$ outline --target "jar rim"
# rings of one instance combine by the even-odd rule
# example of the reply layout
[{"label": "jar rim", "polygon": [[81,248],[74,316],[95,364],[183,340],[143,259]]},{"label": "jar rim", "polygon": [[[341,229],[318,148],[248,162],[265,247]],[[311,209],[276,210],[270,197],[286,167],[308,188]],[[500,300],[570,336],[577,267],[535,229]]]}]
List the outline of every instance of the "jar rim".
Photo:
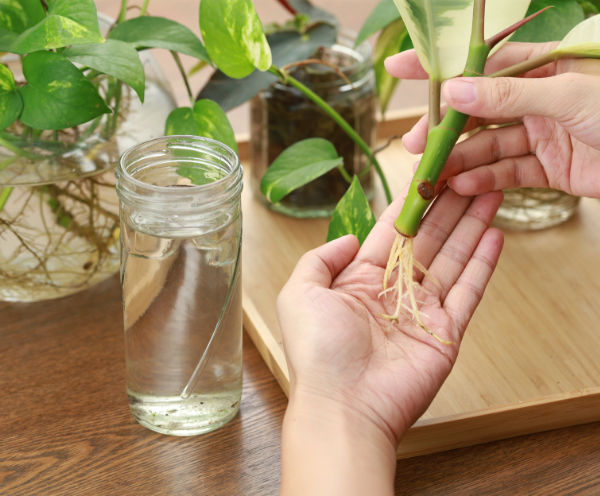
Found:
[{"label": "jar rim", "polygon": [[186,189],[186,193],[191,194],[199,192],[203,192],[222,185],[228,181],[237,173],[241,170],[241,163],[238,154],[230,147],[214,139],[192,135],[169,135],[142,142],[132,146],[123,153],[120,158],[116,173],[118,180],[121,175],[128,181],[130,181],[137,187],[170,196],[180,196],[180,192],[168,186],[159,186],[147,183],[136,178],[123,165],[128,158],[134,153],[146,147],[150,148],[154,144],[162,142],[166,143],[171,140],[187,140],[198,143],[207,143],[222,149],[225,153],[219,153],[225,158],[233,158],[230,161],[232,168],[224,177],[215,181],[202,185],[189,185]]}]

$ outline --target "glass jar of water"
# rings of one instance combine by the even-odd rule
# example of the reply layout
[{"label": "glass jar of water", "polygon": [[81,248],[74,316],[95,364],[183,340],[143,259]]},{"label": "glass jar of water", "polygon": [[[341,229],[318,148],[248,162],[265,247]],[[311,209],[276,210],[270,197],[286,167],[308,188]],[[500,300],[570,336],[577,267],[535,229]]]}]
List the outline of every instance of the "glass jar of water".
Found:
[{"label": "glass jar of water", "polygon": [[171,136],[136,145],[123,154],[117,172],[121,230],[121,279],[123,290],[127,389],[131,410],[137,421],[149,429],[171,435],[194,435],[215,430],[233,418],[239,409],[242,387],[241,212],[242,169],[237,156],[230,148],[213,140],[189,136]]}]

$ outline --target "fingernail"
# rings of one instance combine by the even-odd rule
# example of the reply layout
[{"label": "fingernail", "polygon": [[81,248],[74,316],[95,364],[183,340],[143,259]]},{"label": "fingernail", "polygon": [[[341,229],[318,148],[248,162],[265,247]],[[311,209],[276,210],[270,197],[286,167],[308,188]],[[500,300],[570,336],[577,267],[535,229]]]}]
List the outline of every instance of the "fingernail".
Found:
[{"label": "fingernail", "polygon": [[453,190],[454,190],[452,183],[453,182],[453,178],[449,178],[446,183],[449,188]]},{"label": "fingernail", "polygon": [[454,102],[459,103],[466,104],[475,102],[477,95],[477,87],[473,83],[465,81],[455,80],[446,81],[446,90],[449,96]]}]

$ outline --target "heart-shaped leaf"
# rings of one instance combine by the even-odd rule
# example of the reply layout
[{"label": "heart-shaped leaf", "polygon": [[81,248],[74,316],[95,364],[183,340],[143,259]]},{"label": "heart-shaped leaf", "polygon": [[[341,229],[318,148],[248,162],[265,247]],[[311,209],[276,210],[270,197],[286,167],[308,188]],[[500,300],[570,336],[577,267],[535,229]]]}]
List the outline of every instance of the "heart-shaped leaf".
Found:
[{"label": "heart-shaped leaf", "polygon": [[270,202],[277,203],[285,196],[300,187],[310,182],[342,164],[343,158],[338,156],[336,149],[332,143],[322,138],[312,138],[298,142],[284,150],[273,162],[261,180],[261,191]]},{"label": "heart-shaped leaf", "polygon": [[600,15],[590,18],[579,24],[568,33],[555,51],[561,54],[565,54],[573,56],[593,58],[600,58]]},{"label": "heart-shaped leaf", "polygon": [[109,38],[123,41],[129,43],[137,48],[161,48],[174,51],[200,59],[210,63],[207,51],[198,37],[188,28],[177,22],[161,17],[144,16],[132,19],[119,24],[109,33]]},{"label": "heart-shaped leaf", "polygon": [[185,107],[179,108],[171,112],[166,122],[165,131],[165,135],[192,135],[210,138],[220,142],[230,147],[237,153],[238,149],[233,130],[226,115],[216,102],[209,100],[199,100],[195,104],[193,109]]},{"label": "heart-shaped leaf", "polygon": [[0,131],[11,125],[19,116],[23,108],[23,102],[17,90],[12,72],[4,65],[0,63]]},{"label": "heart-shaped leaf", "polygon": [[[279,67],[307,58],[314,54],[319,47],[330,47],[335,43],[337,35],[335,28],[328,24],[318,24],[303,34],[291,31],[274,33],[266,37],[272,50],[273,64]],[[221,107],[226,112],[244,103],[277,80],[276,76],[256,70],[244,79],[230,78],[220,71],[216,71],[197,97],[216,101]]]},{"label": "heart-shaped leaf", "polygon": [[375,217],[371,209],[368,201],[357,176],[354,176],[351,186],[340,200],[333,213],[329,228],[327,240],[328,242],[349,234],[354,234],[358,239],[361,246],[376,223]]},{"label": "heart-shaped leaf", "polygon": [[73,62],[78,63],[114,77],[122,81],[132,87],[136,92],[142,102],[144,101],[145,83],[145,75],[143,66],[139,58],[138,52],[129,44],[119,40],[108,39],[104,44],[92,44],[73,46],[68,48],[62,52],[62,55]]},{"label": "heart-shaped leaf", "polygon": [[[466,63],[472,28],[473,6],[474,0],[395,0],[413,42],[421,64],[431,77],[440,80],[444,80],[462,73]],[[526,13],[530,0],[486,0],[485,37],[489,38],[522,19]]]},{"label": "heart-shaped leaf", "polygon": [[28,83],[19,89],[24,105],[20,120],[26,125],[38,129],[62,129],[78,125],[89,121],[102,114],[111,112],[91,82],[86,79],[77,67],[60,54],[47,51],[39,51],[26,56],[23,62],[23,71]]},{"label": "heart-shaped leaf", "polygon": [[48,16],[34,26],[26,30],[16,39],[11,48],[12,53],[24,54],[37,51],[64,47],[70,45],[90,43],[103,43],[104,39],[100,32],[95,3],[91,0],[47,0],[49,9]]},{"label": "heart-shaped leaf", "polygon": [[389,74],[385,68],[384,63],[386,58],[402,51],[413,48],[410,37],[402,19],[395,19],[397,20],[385,27],[378,38],[374,53],[374,68],[376,79],[380,109],[382,114],[385,114],[387,107],[396,87],[400,80],[395,78]]},{"label": "heart-shaped leaf", "polygon": [[374,34],[383,29],[401,17],[399,12],[395,5],[394,0],[381,0],[376,6],[363,25],[355,41],[355,46],[357,46]]},{"label": "heart-shaped leaf", "polygon": [[533,14],[549,6],[553,7],[532,20],[517,30],[510,41],[540,43],[550,41],[560,41],[568,34],[571,29],[580,23],[585,19],[584,13],[582,8],[576,0],[533,0],[527,12],[526,16]]},{"label": "heart-shaped leaf", "polygon": [[200,27],[207,51],[220,70],[230,77],[238,79],[249,75],[256,69],[263,71],[268,70],[272,62],[272,55],[259,18],[250,0],[202,0],[200,7]]}]

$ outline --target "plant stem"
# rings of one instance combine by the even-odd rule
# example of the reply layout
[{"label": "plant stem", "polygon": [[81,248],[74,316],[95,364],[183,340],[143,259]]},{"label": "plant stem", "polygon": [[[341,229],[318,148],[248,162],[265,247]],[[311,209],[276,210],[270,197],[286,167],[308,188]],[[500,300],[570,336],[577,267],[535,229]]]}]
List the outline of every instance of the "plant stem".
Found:
[{"label": "plant stem", "polygon": [[119,112],[119,108],[121,99],[122,91],[122,82],[118,79],[116,80],[115,99],[115,103],[113,112],[112,127],[112,132],[115,132],[117,127]]},{"label": "plant stem", "polygon": [[0,190],[0,212],[2,211],[5,205],[13,190],[13,187],[5,187]]},{"label": "plant stem", "polygon": [[[469,119],[468,115],[456,111],[450,108],[439,125],[428,132],[426,148],[418,168],[411,183],[403,208],[395,223],[395,227],[399,234],[411,238],[417,235],[422,217],[433,200],[436,184],[449,156]],[[463,75],[478,76],[482,74],[490,49],[485,42],[483,29],[484,21],[485,0],[476,0],[474,5],[473,26],[468,58]]]},{"label": "plant stem", "polygon": [[171,52],[175,60],[179,70],[184,80],[185,84],[191,102],[192,108],[195,103],[192,91],[189,82],[188,78],[178,53],[172,50]]},{"label": "plant stem", "polygon": [[148,3],[149,5],[149,0],[144,0],[144,2],[141,9],[140,10],[139,17],[145,16],[147,11]]},{"label": "plant stem", "polygon": [[127,8],[128,0],[122,0],[121,5],[121,9],[119,17],[117,22],[120,23],[124,22],[126,19]]},{"label": "plant stem", "polygon": [[318,95],[294,78],[284,73],[277,67],[271,66],[268,71],[277,76],[283,84],[287,84],[297,89],[327,113],[346,133],[359,147],[367,157],[369,161],[373,163],[382,183],[388,203],[392,203],[392,196],[385,176],[373,152],[367,144],[357,132],[348,124],[346,120]]},{"label": "plant stem", "polygon": [[429,131],[438,126],[440,122],[441,116],[441,81],[430,76],[429,83]]},{"label": "plant stem", "polygon": [[28,152],[21,148],[10,143],[4,139],[0,138],[0,146],[1,146],[12,152],[16,155],[25,157],[31,159],[35,159],[46,158],[46,157]]},{"label": "plant stem", "polygon": [[352,183],[352,179],[348,173],[345,169],[342,163],[337,168],[345,180],[350,184]]}]

